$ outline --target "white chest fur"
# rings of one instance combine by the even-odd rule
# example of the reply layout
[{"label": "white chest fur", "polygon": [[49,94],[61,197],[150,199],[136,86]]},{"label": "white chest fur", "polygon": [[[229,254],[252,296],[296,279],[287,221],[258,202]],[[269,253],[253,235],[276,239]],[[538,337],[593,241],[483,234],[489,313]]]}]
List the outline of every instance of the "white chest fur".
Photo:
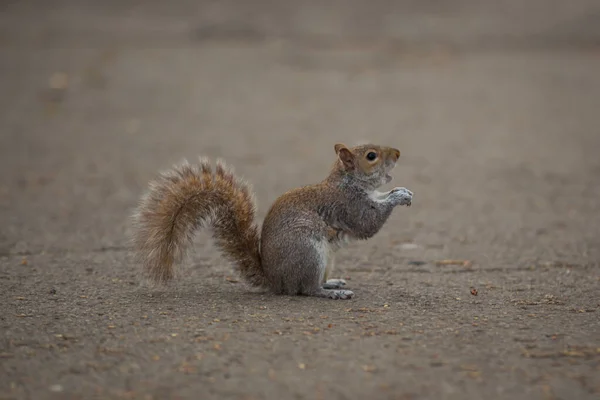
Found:
[{"label": "white chest fur", "polygon": [[340,231],[338,231],[334,240],[331,241],[331,249],[334,253],[335,252],[340,249],[348,247],[352,242],[354,239],[348,234],[344,232]]}]

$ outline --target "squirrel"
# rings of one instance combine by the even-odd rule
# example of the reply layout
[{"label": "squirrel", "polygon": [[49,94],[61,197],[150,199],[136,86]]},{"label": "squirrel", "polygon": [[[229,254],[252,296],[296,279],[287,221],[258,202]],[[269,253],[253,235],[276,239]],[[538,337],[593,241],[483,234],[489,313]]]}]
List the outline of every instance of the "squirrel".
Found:
[{"label": "squirrel", "polygon": [[195,232],[202,227],[210,227],[217,247],[234,265],[247,283],[283,295],[301,295],[335,299],[351,299],[355,293],[342,289],[347,283],[342,279],[328,279],[332,271],[335,252],[352,241],[369,239],[379,232],[396,206],[411,206],[413,193],[404,187],[397,187],[387,192],[376,191],[379,187],[391,181],[390,171],[394,168],[400,156],[400,151],[395,148],[370,144],[349,147],[339,143],[333,147],[337,156],[328,176],[319,183],[290,190],[279,197],[270,208],[263,222],[261,232],[255,220],[256,202],[251,185],[235,174],[232,168],[219,158],[213,171],[210,160],[202,157],[197,165],[184,161],[151,181],[147,193],[143,195],[133,216],[133,243],[138,257],[151,281],[158,284],[173,280],[175,263],[180,262],[191,245]]}]

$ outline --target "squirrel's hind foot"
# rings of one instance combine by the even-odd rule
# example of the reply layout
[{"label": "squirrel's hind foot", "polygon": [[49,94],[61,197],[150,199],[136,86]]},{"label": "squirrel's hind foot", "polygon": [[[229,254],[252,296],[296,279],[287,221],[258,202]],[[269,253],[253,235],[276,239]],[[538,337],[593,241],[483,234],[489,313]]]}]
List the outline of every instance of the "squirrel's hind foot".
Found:
[{"label": "squirrel's hind foot", "polygon": [[339,289],[345,286],[346,285],[346,281],[342,279],[329,279],[323,284],[322,288],[325,289]]},{"label": "squirrel's hind foot", "polygon": [[322,289],[322,290],[316,293],[316,296],[327,298],[335,300],[340,300],[338,299],[344,300],[351,299],[354,295],[355,294],[351,291],[347,290],[334,290]]}]

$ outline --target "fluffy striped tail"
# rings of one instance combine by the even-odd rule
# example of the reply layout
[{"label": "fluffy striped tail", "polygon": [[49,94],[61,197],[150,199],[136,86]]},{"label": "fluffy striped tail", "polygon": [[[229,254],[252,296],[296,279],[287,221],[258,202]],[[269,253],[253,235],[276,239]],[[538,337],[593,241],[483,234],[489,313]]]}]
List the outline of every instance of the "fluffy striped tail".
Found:
[{"label": "fluffy striped tail", "polygon": [[174,277],[174,264],[180,262],[191,245],[195,232],[202,227],[210,227],[217,246],[226,257],[235,264],[246,281],[255,286],[266,286],[266,281],[261,264],[259,245],[260,240],[258,228],[254,221],[256,208],[255,201],[251,187],[239,178],[222,162],[218,161],[214,172],[208,160],[201,159],[197,166],[185,162],[160,175],[156,180],[150,183],[149,191],[142,197],[134,217],[134,233],[133,240],[139,260],[143,263],[145,271],[154,283],[165,283]]}]

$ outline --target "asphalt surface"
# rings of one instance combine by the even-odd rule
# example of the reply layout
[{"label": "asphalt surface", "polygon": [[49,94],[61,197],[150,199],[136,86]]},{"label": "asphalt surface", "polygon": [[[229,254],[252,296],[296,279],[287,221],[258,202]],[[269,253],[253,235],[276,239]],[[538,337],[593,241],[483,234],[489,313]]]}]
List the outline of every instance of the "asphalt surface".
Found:
[{"label": "asphalt surface", "polygon": [[[0,399],[27,399],[599,399],[600,388],[600,8],[597,1],[512,1],[232,2],[101,2],[67,0],[54,2],[3,2],[0,6]],[[129,217],[150,178],[173,163],[203,155],[226,158],[255,187],[261,220],[272,201],[285,190],[322,179],[334,157],[333,144],[369,141],[397,147],[403,152],[392,183],[414,191],[413,207],[398,209],[378,236],[339,253],[335,275],[346,278],[356,297],[347,301],[275,296],[247,289],[215,250],[206,232],[201,232],[176,284],[159,291],[140,286],[139,269],[128,250]],[[460,265],[445,265],[439,260],[466,260]]]}]

